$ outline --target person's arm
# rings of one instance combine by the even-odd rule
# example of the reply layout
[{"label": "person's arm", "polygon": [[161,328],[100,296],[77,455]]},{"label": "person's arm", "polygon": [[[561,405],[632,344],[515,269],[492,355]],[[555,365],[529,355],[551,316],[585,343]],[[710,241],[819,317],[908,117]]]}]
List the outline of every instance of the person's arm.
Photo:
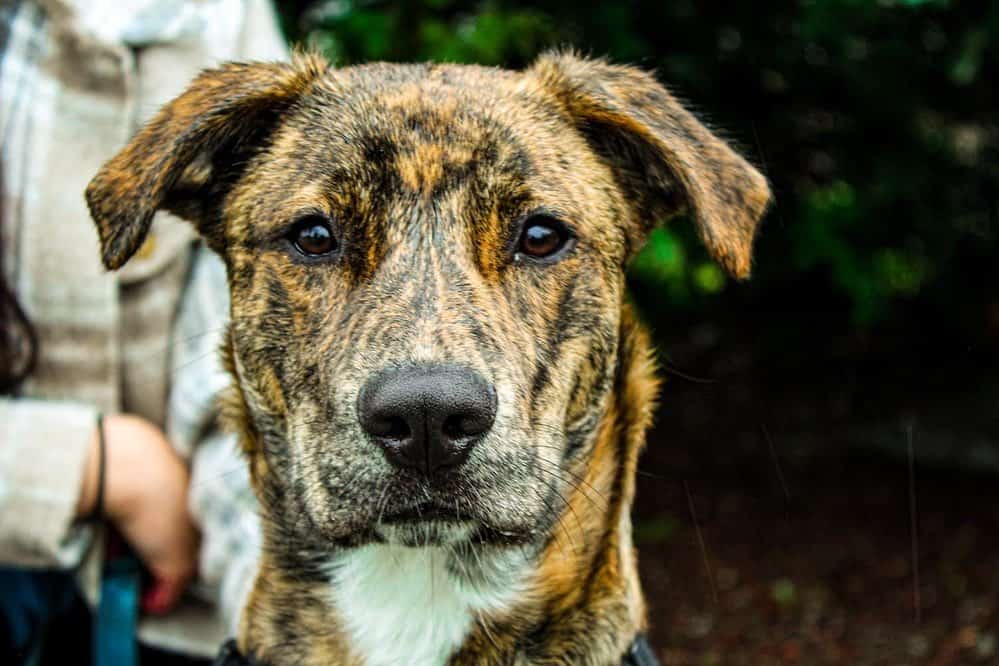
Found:
[{"label": "person's arm", "polygon": [[79,404],[5,398],[0,400],[0,509],[0,563],[11,566],[70,569],[79,564],[92,541],[91,516],[112,522],[130,543],[158,581],[159,606],[171,606],[193,573],[196,538],[184,500],[189,478],[186,466],[157,427],[134,415],[112,415],[102,418],[100,427],[96,409]]}]

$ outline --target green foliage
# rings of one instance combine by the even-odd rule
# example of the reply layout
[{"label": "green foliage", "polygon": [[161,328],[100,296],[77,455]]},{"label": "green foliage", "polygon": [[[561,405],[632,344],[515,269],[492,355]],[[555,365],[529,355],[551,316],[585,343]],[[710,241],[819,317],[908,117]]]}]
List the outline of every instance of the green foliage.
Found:
[{"label": "green foliage", "polygon": [[796,586],[790,579],[784,578],[780,578],[771,584],[771,599],[780,607],[785,608],[791,606],[797,601],[798,593]]},{"label": "green foliage", "polygon": [[635,541],[640,545],[645,545],[667,543],[673,540],[680,528],[680,523],[674,516],[668,513],[664,513],[648,517],[636,523],[634,530]]},{"label": "green foliage", "polygon": [[657,228],[652,231],[646,245],[638,256],[633,260],[632,267],[633,275],[646,282],[664,286],[674,301],[683,301],[689,299],[689,293],[687,257],[681,240],[667,228]]},{"label": "green foliage", "polygon": [[803,0],[796,2],[711,3],[688,0],[580,4],[557,0],[528,3],[508,0],[334,0],[281,3],[290,37],[323,49],[338,65],[374,60],[427,60],[523,66],[544,48],[563,45],[652,68],[715,127],[721,127],[772,179],[778,203],[763,228],[750,287],[737,287],[710,263],[688,220],[655,232],[633,265],[633,279],[655,298],[653,309],[720,310],[736,296],[767,309],[788,308],[786,299],[801,299],[839,310],[847,326],[872,327],[916,306],[944,317],[996,303],[999,271],[994,260],[999,226],[999,119],[997,113],[999,3],[940,0]]},{"label": "green foliage", "polygon": [[315,3],[304,15],[302,38],[304,42],[325,52],[335,63],[346,64],[375,60],[422,60],[500,65],[513,58],[528,59],[559,36],[548,14],[529,8],[516,8],[488,2],[471,6],[450,0],[427,0],[423,2],[369,2],[354,0]]}]

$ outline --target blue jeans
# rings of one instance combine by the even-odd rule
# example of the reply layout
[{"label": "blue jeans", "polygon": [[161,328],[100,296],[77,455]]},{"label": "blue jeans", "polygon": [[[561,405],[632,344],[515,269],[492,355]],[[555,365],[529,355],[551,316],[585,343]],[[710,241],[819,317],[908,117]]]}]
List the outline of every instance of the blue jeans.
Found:
[{"label": "blue jeans", "polygon": [[[59,641],[61,637],[47,635],[47,628],[58,618],[65,615],[80,598],[73,574],[64,571],[13,569],[0,568],[0,638],[5,630],[8,645],[0,644],[0,662],[31,665],[36,664],[44,644]],[[101,584],[101,599],[98,607],[92,614],[92,666],[136,666],[138,662],[136,638],[140,573],[139,565],[133,557],[127,556],[111,560],[106,564]]]},{"label": "blue jeans", "polygon": [[0,613],[6,644],[1,649],[0,656],[4,659],[13,658],[13,663],[31,664],[37,662],[46,627],[54,620],[69,611],[77,597],[76,586],[71,573],[45,570],[39,571],[0,568]]}]

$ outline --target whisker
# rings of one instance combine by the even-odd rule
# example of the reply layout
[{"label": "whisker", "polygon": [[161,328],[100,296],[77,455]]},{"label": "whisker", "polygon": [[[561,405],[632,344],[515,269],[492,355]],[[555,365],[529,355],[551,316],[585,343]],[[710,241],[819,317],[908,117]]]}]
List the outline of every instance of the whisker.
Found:
[{"label": "whisker", "polygon": [[175,379],[180,372],[219,353],[216,349],[211,351],[198,355],[191,359],[170,369],[170,377]]},{"label": "whisker", "polygon": [[765,424],[760,422],[760,429],[768,446],[771,458],[775,467],[776,473],[783,492],[786,504],[791,504],[791,497],[775,447],[769,432]]},{"label": "whisker", "polygon": [[[564,497],[558,488],[553,488],[555,495],[561,501],[563,505],[573,517],[576,522],[580,532],[584,534],[585,530],[579,517],[568,500]],[[540,468],[545,472],[549,474],[554,478],[561,480],[561,478],[547,470]],[[572,542],[573,549],[577,554],[579,553],[578,544]],[[571,541],[571,534],[563,524],[563,528]],[[561,519],[558,515],[556,519]]]},{"label": "whisker", "polygon": [[193,487],[205,487],[220,481],[233,474],[244,471],[246,468],[245,462],[238,466],[215,475],[208,479],[203,479],[196,483],[190,485]]},{"label": "whisker", "polygon": [[913,572],[913,596],[914,618],[916,624],[921,623],[921,594],[919,560],[918,528],[917,507],[915,484],[914,451],[913,440],[913,427],[911,421],[907,426],[908,479],[911,544],[911,553]]},{"label": "whisker", "polygon": [[713,573],[710,563],[706,546],[697,517],[693,498],[689,488],[689,484],[684,480],[683,485],[687,497],[689,508],[694,525],[697,539],[712,593],[713,602],[717,607],[718,601],[718,595]]},{"label": "whisker", "polygon": [[[594,505],[599,510],[604,510],[609,504],[609,500],[596,488],[584,478],[575,473],[571,470],[560,468],[549,468],[545,461],[537,460],[538,467],[550,474],[562,480],[560,474],[564,472],[572,478],[568,481],[575,481],[575,484],[571,483],[569,485],[583,493]],[[599,504],[594,498],[590,497],[584,488],[579,484],[583,484],[589,489],[596,494],[602,504]]]},{"label": "whisker", "polygon": [[[565,472],[573,477],[580,482],[586,484],[594,492],[606,503],[607,499],[602,493],[585,479],[585,477],[579,475],[572,470],[564,467]],[[552,450],[560,453],[564,452],[562,448],[554,445],[539,444],[535,444],[535,448]],[[543,464],[548,461],[544,461],[538,460],[539,463]]]},{"label": "whisker", "polygon": [[[550,501],[543,497],[538,489],[534,488],[535,492],[538,497],[545,505],[545,515],[554,517],[556,526],[566,535],[574,552],[578,554],[579,552],[578,548],[572,539],[572,534],[563,521],[563,514],[556,512]],[[564,547],[560,540],[556,540],[561,555],[563,559],[567,559]],[[563,499],[556,488],[555,491],[559,496],[564,505],[568,507],[567,502]]]},{"label": "whisker", "polygon": [[377,522],[381,523],[384,515],[384,511],[387,506],[387,502],[385,502],[385,498],[390,487],[387,483],[383,488],[376,505],[376,509],[378,509],[378,517]]},{"label": "whisker", "polygon": [[[179,338],[172,339],[166,344],[150,352],[153,355],[160,356],[176,350],[177,348],[204,337],[224,332],[226,329],[225,325],[217,328],[210,329],[194,334]],[[219,351],[213,347],[213,352]],[[221,343],[221,339],[218,341]]]},{"label": "whisker", "polygon": [[710,378],[704,378],[691,375],[681,371],[677,368],[667,359],[663,358],[661,364],[664,373],[675,376],[693,383],[709,385],[718,383],[718,380]]}]

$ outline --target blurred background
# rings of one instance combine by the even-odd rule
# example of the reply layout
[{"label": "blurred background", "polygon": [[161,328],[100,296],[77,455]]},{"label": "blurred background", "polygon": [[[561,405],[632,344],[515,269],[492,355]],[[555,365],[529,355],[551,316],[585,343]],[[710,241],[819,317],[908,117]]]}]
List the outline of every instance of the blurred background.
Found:
[{"label": "blurred background", "polygon": [[999,664],[999,384],[999,23],[999,2],[943,0],[827,0],[737,3],[651,0],[625,3],[329,0],[279,3],[288,39],[318,48],[340,66],[373,60],[430,60],[521,67],[546,47],[570,45],[583,52],[650,68],[769,176],[777,198],[760,234],[752,281],[734,283],[710,262],[685,219],[656,232],[631,269],[632,294],[657,340],[666,382],[659,416],[641,467],[636,528],[655,644],[667,664]]}]

